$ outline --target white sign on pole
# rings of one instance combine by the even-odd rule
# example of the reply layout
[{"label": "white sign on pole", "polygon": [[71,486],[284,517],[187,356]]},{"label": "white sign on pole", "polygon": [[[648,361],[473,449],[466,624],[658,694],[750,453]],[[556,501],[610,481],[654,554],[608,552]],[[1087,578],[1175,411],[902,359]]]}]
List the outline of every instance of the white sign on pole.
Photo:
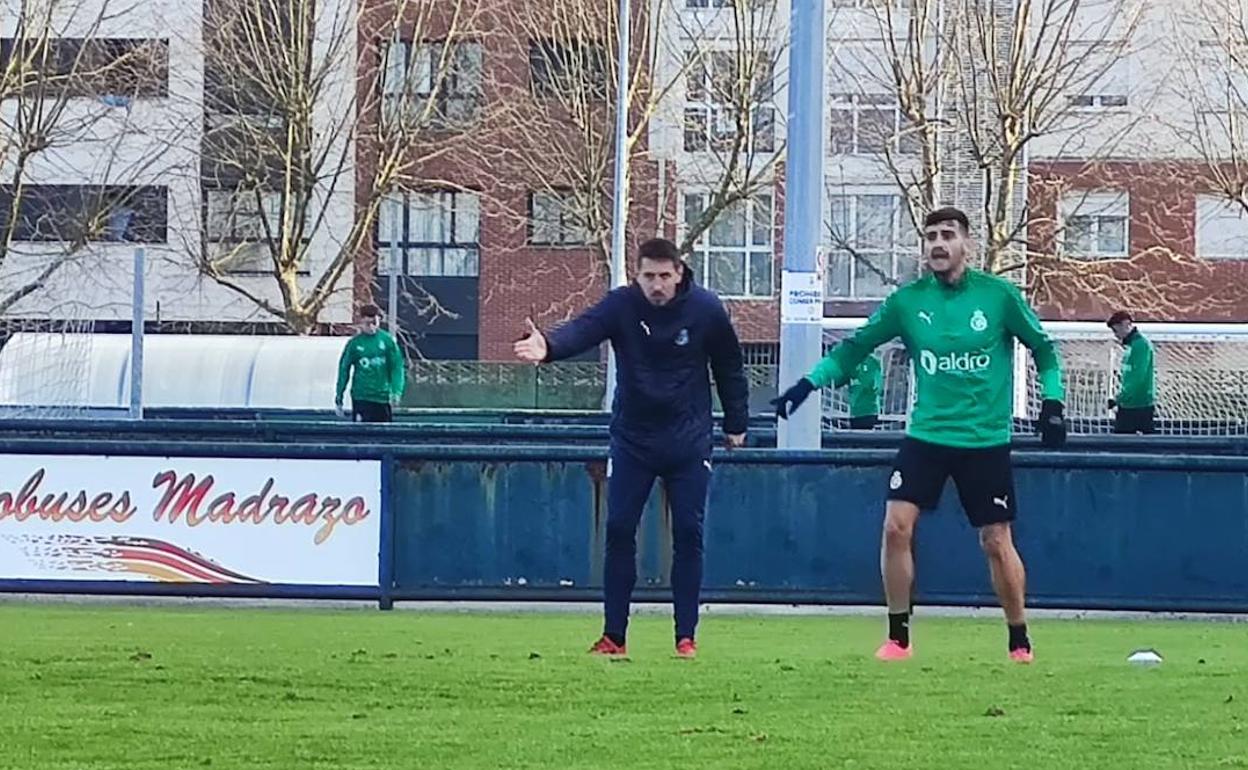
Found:
[{"label": "white sign on pole", "polygon": [[782,275],[781,323],[820,324],[823,317],[823,281],[822,274],[818,272],[796,272],[784,271]]},{"label": "white sign on pole", "polygon": [[107,457],[38,455],[0,455],[0,579],[124,581],[219,584],[378,585],[381,463],[374,461],[208,458]]}]

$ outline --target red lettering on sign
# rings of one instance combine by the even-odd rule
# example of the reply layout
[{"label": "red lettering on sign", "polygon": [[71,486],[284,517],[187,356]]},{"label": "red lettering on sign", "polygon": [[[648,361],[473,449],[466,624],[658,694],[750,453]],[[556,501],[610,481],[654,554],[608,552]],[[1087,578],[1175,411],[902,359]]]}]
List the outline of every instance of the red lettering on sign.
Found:
[{"label": "red lettering on sign", "polygon": [[107,507],[113,500],[114,495],[110,493],[99,493],[88,506],[88,492],[80,489],[73,497],[73,502],[65,506],[70,497],[70,492],[51,492],[40,497],[39,492],[47,474],[46,468],[38,468],[19,488],[16,495],[8,491],[0,492],[0,520],[10,518],[20,523],[32,518],[57,523],[66,520],[73,523],[89,520],[96,523],[111,522],[124,523],[136,513],[130,502],[129,491],[124,491],[112,507]]}]

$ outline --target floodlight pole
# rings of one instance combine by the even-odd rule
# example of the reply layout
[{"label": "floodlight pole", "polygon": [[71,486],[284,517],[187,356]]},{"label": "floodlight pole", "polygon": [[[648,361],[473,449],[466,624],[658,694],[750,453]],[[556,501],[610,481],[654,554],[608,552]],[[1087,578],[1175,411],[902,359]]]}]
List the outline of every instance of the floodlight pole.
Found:
[{"label": "floodlight pole", "polygon": [[[785,175],[785,213],[784,258],[782,278],[779,388],[783,390],[811,371],[822,355],[823,277],[818,256],[822,202],[824,147],[823,143],[824,63],[826,42],[824,0],[793,0],[791,8],[790,74],[788,88],[788,158]],[[778,446],[784,448],[817,449],[821,446],[821,400],[816,393],[791,417],[778,424]]]},{"label": "floodlight pole", "polygon": [[[627,154],[629,91],[629,57],[631,45],[631,21],[630,0],[619,0],[618,9],[619,36],[617,58],[617,65],[615,139],[611,265],[611,288],[623,286],[627,284],[626,257],[626,239],[628,183],[628,161]],[[613,348],[609,347],[603,407],[608,413],[613,407],[617,373],[617,364]]]}]

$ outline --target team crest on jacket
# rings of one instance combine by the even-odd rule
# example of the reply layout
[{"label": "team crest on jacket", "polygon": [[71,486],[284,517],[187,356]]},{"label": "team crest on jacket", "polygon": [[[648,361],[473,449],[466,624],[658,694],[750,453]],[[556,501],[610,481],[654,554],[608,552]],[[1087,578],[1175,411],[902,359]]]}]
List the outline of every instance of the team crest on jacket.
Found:
[{"label": "team crest on jacket", "polygon": [[982,310],[977,309],[973,314],[970,321],[971,329],[977,332],[982,332],[987,328],[988,324],[987,319]]},{"label": "team crest on jacket", "polygon": [[688,328],[682,328],[678,333],[675,339],[675,344],[678,346],[684,346],[688,344],[689,338]]}]

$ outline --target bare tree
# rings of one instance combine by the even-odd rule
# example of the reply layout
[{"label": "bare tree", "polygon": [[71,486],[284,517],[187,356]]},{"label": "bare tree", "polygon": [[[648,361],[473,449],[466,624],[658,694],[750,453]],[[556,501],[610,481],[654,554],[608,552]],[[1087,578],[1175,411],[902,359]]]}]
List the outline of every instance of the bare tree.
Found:
[{"label": "bare tree", "polygon": [[1132,48],[1141,8],[1125,0],[961,0],[958,23],[953,26],[951,39],[958,56],[954,105],[956,120],[984,176],[981,214],[986,234],[984,261],[991,272],[1006,273],[1026,267],[1025,236],[1028,218],[1025,196],[1020,195],[1027,178],[1027,151],[1038,138],[1059,134],[1075,136],[1101,122],[1096,112],[1080,113],[1078,106],[1125,106],[1126,94],[1112,94],[1113,104],[1085,105],[1084,100],[1102,98],[1089,93]]},{"label": "bare tree", "polygon": [[[1073,258],[1062,252],[1032,253],[1030,230],[1060,228],[1060,223],[1028,203],[1029,165],[1035,147],[1043,141],[1048,155],[1084,157],[1090,165],[1112,156],[1119,141],[1139,123],[1129,116],[1106,130],[1106,111],[1121,113],[1128,101],[1124,83],[1112,83],[1115,67],[1135,49],[1141,6],[1131,0],[870,0],[853,13],[866,14],[875,43],[848,48],[859,87],[855,93],[842,95],[848,117],[838,123],[833,103],[833,144],[837,148],[838,130],[847,137],[840,150],[849,153],[869,151],[881,173],[896,189],[905,213],[902,236],[921,231],[922,215],[940,203],[960,203],[972,210],[985,232],[979,257],[985,269],[1022,280],[1024,268],[1040,259],[1069,280],[1087,274],[1085,288],[1103,290],[1112,284],[1096,274],[1112,266]],[[895,285],[911,277],[916,264],[891,275],[864,253],[854,234],[834,217],[829,233],[833,245],[881,283]]]},{"label": "bare tree", "polygon": [[1175,25],[1186,34],[1179,37],[1183,44],[1179,52],[1183,76],[1177,80],[1178,89],[1189,111],[1180,117],[1186,119],[1173,127],[1201,167],[1201,175],[1206,190],[1248,213],[1248,10],[1238,0],[1196,0],[1196,13]]},{"label": "bare tree", "polygon": [[[352,267],[371,270],[380,211],[387,204],[401,217],[402,191],[441,181],[424,175],[429,166],[453,147],[459,134],[479,121],[480,93],[461,90],[481,65],[475,0],[397,0],[392,3],[318,3],[313,0],[209,0],[206,7],[203,162],[199,174],[206,205],[183,248],[199,271],[300,335],[313,332],[334,295],[350,290]],[[422,293],[420,310],[437,311],[437,299]]]},{"label": "bare tree", "polygon": [[[45,288],[57,273],[91,253],[96,243],[164,241],[165,199],[162,189],[140,185],[159,161],[158,148],[136,154],[123,148],[152,129],[134,124],[129,108],[134,99],[162,95],[167,91],[168,51],[163,41],[112,38],[105,34],[138,10],[115,3],[78,3],[71,0],[3,0],[0,31],[0,314],[8,313],[23,300]],[[51,316],[83,300],[78,294],[43,309]],[[80,178],[85,170],[90,181],[61,182],[56,171],[65,167]]]},{"label": "bare tree", "polygon": [[[593,250],[598,278],[607,279],[612,225],[611,207],[615,145],[614,136],[619,29],[615,5],[587,0],[525,0],[514,5],[498,23],[509,48],[519,53],[514,71],[491,68],[489,92],[496,95],[507,125],[479,148],[483,164],[497,169],[497,188],[513,200],[526,199],[526,210],[504,209],[533,244],[555,246],[588,246]],[[648,126],[659,100],[652,81],[654,48],[648,43],[649,24],[643,7],[636,13],[630,31],[634,42],[627,96],[630,118],[625,150],[630,172],[642,154]],[[626,191],[633,180],[625,178]]]},{"label": "bare tree", "polygon": [[[627,88],[628,119],[624,189],[631,214],[652,213],[660,228],[672,198],[658,189],[650,171],[667,159],[654,146],[656,133],[668,128],[699,156],[699,165],[682,167],[679,185],[697,185],[707,193],[700,213],[685,225],[681,246],[686,253],[725,210],[774,184],[774,169],[784,153],[774,106],[779,54],[776,38],[776,7],[770,2],[737,3],[721,10],[714,31],[708,19],[690,16],[670,0],[637,4],[630,32],[634,42]],[[490,88],[507,111],[507,129],[481,147],[482,156],[497,161],[499,187],[529,205],[508,211],[531,245],[568,246],[588,259],[584,273],[607,283],[612,230],[617,66],[619,32],[615,4],[585,0],[526,1],[498,23],[515,48],[527,52],[526,77],[500,70]],[[679,100],[683,89],[691,99]]]},{"label": "bare tree", "polygon": [[682,187],[705,191],[696,208],[686,206],[680,250],[687,254],[724,214],[748,200],[770,194],[776,185],[777,169],[784,161],[786,150],[783,111],[776,107],[776,94],[785,75],[787,40],[785,21],[777,16],[779,6],[770,0],[742,0],[709,15],[672,9],[669,22],[656,31],[660,46],[668,51],[667,61],[684,62],[684,103],[680,106],[683,150],[687,161],[678,165],[677,180]]},{"label": "bare tree", "polygon": [[[873,0],[836,4],[831,21],[838,39],[832,53],[833,85],[830,95],[830,151],[839,160],[828,181],[833,205],[826,232],[833,251],[833,270],[852,270],[880,287],[897,286],[912,276],[918,264],[892,265],[891,238],[920,232],[924,214],[948,197],[947,148],[957,138],[947,110],[959,66],[948,30],[957,24],[956,9],[949,0]],[[864,198],[871,213],[858,210],[863,197],[840,193],[865,186],[891,188],[891,193]]]}]

